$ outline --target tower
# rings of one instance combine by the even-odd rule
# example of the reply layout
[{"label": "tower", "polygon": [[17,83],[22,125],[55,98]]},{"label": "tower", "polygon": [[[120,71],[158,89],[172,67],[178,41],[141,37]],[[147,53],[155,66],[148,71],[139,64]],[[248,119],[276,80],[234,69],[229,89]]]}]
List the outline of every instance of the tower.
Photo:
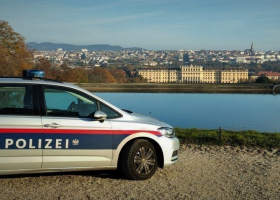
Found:
[{"label": "tower", "polygon": [[253,46],[253,42],[252,41],[251,48],[251,52],[255,51],[254,50]]}]

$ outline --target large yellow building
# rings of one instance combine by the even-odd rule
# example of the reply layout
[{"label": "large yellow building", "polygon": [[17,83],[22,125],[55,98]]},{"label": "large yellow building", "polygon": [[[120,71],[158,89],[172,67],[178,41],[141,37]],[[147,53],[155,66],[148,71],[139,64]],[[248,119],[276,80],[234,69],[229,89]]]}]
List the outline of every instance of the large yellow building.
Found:
[{"label": "large yellow building", "polygon": [[192,65],[188,66],[181,66],[177,68],[143,68],[138,70],[139,75],[143,76],[145,78],[150,82],[163,83],[175,82],[186,83],[239,83],[248,80],[248,70],[243,68],[233,68],[215,69],[207,68],[205,69],[201,66],[195,66]]}]

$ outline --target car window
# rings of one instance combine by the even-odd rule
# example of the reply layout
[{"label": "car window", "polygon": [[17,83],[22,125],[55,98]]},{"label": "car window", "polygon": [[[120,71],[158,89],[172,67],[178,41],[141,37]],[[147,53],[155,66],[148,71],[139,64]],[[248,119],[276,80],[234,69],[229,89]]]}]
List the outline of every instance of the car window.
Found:
[{"label": "car window", "polygon": [[66,88],[52,87],[44,86],[43,90],[45,99],[46,111],[47,116],[71,117],[88,117],[96,111],[98,110],[97,101],[93,99],[91,99],[81,93]]},{"label": "car window", "polygon": [[8,85],[2,86],[4,85],[0,85],[0,115],[33,115],[35,114],[34,110],[33,97],[33,90],[31,85],[22,86]]},{"label": "car window", "polygon": [[107,114],[107,118],[111,119],[109,118],[115,118],[120,117],[120,114],[119,114],[107,106],[103,105],[105,104],[100,103],[100,105],[101,111],[102,111]]}]

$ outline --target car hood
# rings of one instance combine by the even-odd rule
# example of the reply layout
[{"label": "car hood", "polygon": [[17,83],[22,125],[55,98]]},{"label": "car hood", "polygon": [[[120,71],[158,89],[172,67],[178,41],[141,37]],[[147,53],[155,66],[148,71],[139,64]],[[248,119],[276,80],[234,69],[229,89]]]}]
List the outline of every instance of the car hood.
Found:
[{"label": "car hood", "polygon": [[173,128],[170,125],[152,117],[144,115],[139,113],[136,113],[132,112],[134,113],[129,113],[133,118],[135,120],[139,122],[144,123],[155,125],[162,127],[168,127]]}]

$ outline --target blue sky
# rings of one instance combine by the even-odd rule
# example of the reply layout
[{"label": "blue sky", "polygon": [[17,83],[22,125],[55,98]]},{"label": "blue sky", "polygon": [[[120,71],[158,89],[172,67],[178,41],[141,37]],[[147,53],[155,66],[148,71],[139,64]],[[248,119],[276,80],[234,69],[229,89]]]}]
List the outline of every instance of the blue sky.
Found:
[{"label": "blue sky", "polygon": [[125,47],[140,47],[152,50],[204,49],[211,50],[242,50],[250,48],[251,42],[254,42],[255,50],[263,51],[272,50],[280,50],[280,0],[166,0],[64,0],[0,0],[0,20],[8,21],[17,33],[18,32],[25,37],[27,42],[46,42],[76,44],[102,44],[119,45]]}]

